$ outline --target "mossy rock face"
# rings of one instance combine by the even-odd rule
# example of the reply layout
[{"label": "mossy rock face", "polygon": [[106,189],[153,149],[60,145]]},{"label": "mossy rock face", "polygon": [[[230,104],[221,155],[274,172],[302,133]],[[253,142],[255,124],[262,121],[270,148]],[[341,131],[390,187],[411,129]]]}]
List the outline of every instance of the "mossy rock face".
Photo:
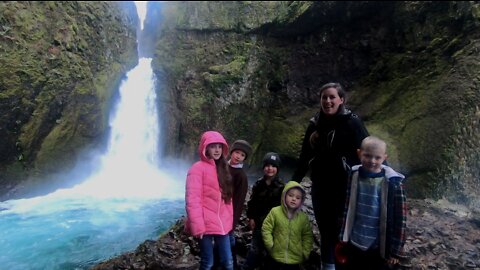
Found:
[{"label": "mossy rock face", "polygon": [[300,2],[270,1],[200,1],[196,2],[168,3],[163,7],[165,11],[163,15],[165,19],[165,28],[193,31],[203,30],[210,31],[232,31],[240,33],[257,29],[267,24],[271,24],[291,21],[296,19],[300,15],[313,3],[311,2]]},{"label": "mossy rock face", "polygon": [[[112,95],[117,88],[122,77],[137,61],[136,42],[136,29],[138,22],[134,3],[96,2],[7,2],[0,3],[0,111],[3,115],[0,119],[0,135],[3,139],[0,143],[0,168],[17,167],[19,163],[27,170],[39,176],[70,168],[76,161],[79,150],[96,143],[107,127],[107,117]],[[0,175],[0,181],[10,181],[16,173]]]},{"label": "mossy rock face", "polygon": [[[407,191],[411,197],[447,197],[451,200],[469,204],[478,209],[478,198],[468,190],[478,188],[479,182],[473,178],[479,174],[479,158],[458,141],[476,145],[479,138],[474,136],[477,106],[480,96],[476,72],[479,68],[475,52],[479,42],[471,38],[477,32],[472,26],[476,23],[465,3],[446,3],[433,7],[426,3],[407,3],[396,10],[395,25],[405,24],[400,18],[409,18],[413,22],[401,28],[405,32],[399,34],[404,37],[404,48],[398,53],[387,52],[380,56],[368,75],[360,80],[354,94],[354,101],[359,113],[369,120],[367,124],[376,127],[377,134],[384,135],[390,145],[394,146],[395,156],[394,165],[407,175]],[[467,127],[468,132],[462,131],[460,127]],[[417,33],[417,37],[411,36],[411,32]]]},{"label": "mossy rock face", "polygon": [[[317,89],[326,82],[339,81],[349,93],[348,106],[364,120],[371,134],[384,138],[388,142],[391,165],[407,176],[407,193],[414,197],[441,197],[459,198],[473,205],[478,204],[469,190],[478,190],[479,178],[477,138],[479,89],[478,80],[478,4],[467,2],[292,2],[268,8],[266,2],[248,8],[248,12],[231,12],[229,8],[240,10],[249,3],[178,2],[163,5],[163,22],[157,29],[158,38],[154,62],[155,73],[162,79],[162,94],[177,103],[165,106],[165,113],[174,111],[174,117],[167,120],[167,154],[194,155],[199,136],[205,130],[216,129],[224,133],[229,141],[241,138],[249,140],[254,147],[253,163],[258,164],[266,151],[278,151],[285,159],[297,159],[303,134],[309,119],[318,109]],[[252,22],[252,14],[270,14]],[[249,27],[236,27],[238,21],[248,22]]]}]

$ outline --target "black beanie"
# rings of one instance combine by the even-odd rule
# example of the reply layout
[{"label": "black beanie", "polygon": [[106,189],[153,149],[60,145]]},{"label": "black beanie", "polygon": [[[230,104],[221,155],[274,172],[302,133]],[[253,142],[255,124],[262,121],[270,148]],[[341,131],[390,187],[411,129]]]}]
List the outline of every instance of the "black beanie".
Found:
[{"label": "black beanie", "polygon": [[235,150],[240,150],[244,152],[246,156],[245,159],[246,159],[251,155],[252,149],[251,145],[246,141],[244,140],[236,140],[232,145],[230,148],[230,154]]},{"label": "black beanie", "polygon": [[275,167],[279,168],[280,166],[281,161],[279,156],[277,153],[273,152],[270,152],[266,154],[263,159],[263,167],[264,167],[269,164]]}]

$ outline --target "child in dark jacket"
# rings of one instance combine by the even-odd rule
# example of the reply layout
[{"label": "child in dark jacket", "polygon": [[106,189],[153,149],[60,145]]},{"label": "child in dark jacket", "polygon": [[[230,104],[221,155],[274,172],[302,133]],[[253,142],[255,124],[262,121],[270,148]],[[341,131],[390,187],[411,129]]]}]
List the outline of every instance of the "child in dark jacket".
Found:
[{"label": "child in dark jacket", "polygon": [[234,215],[233,220],[233,228],[234,230],[239,221],[243,210],[245,201],[246,195],[248,191],[248,179],[246,174],[243,168],[244,167],[244,163],[251,154],[252,149],[251,145],[247,141],[243,140],[236,140],[230,148],[229,170],[232,177],[233,189],[233,199],[232,197]]},{"label": "child in dark jacket", "polygon": [[406,197],[404,193],[403,182],[405,177],[388,166],[382,164],[387,158],[385,141],[373,136],[369,136],[362,141],[361,147],[358,151],[361,165],[354,166],[348,183],[347,198],[340,237],[340,242],[337,246],[336,251],[337,262],[344,263],[345,269],[383,269],[386,265],[390,267],[398,263],[403,251],[403,247],[405,243],[406,217]]},{"label": "child in dark jacket", "polygon": [[253,187],[249,202],[247,204],[247,217],[249,221],[249,226],[252,231],[252,238],[251,243],[243,269],[254,269],[259,266],[265,257],[266,252],[262,237],[261,230],[263,222],[265,218],[273,207],[280,205],[281,197],[284,186],[283,181],[279,179],[278,175],[280,164],[280,156],[276,153],[270,152],[265,155],[263,161],[263,166],[264,176],[257,180]]},{"label": "child in dark jacket", "polygon": [[243,167],[245,160],[251,155],[252,149],[251,145],[246,140],[236,140],[230,148],[230,158],[228,162],[229,166],[229,170],[232,177],[233,191],[232,204],[233,202],[233,227],[231,232],[229,233],[233,259],[234,269],[238,268],[236,257],[236,242],[234,232],[236,227],[239,222],[244,206],[246,195],[248,191],[248,179]]}]

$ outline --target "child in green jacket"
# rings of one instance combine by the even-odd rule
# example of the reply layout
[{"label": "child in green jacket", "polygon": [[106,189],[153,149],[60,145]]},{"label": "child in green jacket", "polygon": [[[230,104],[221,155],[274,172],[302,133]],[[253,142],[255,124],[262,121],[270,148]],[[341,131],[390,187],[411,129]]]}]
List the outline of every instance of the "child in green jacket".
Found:
[{"label": "child in green jacket", "polygon": [[283,190],[281,201],[281,205],[273,208],[264,220],[262,228],[262,234],[265,246],[268,251],[271,258],[269,269],[283,270],[284,269],[300,269],[300,265],[309,257],[313,244],[313,235],[310,221],[307,215],[300,210],[305,200],[306,193],[303,187],[297,182],[293,181],[289,181]]}]

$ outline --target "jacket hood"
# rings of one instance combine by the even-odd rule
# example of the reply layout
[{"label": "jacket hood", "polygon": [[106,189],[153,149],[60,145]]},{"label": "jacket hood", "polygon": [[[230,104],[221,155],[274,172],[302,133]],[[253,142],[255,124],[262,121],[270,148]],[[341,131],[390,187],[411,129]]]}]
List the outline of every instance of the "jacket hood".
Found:
[{"label": "jacket hood", "polygon": [[199,155],[202,161],[208,161],[209,159],[206,155],[206,149],[209,144],[216,143],[220,143],[223,145],[222,152],[224,157],[227,157],[228,153],[228,145],[226,141],[222,135],[219,132],[215,131],[207,131],[202,134],[199,145],[198,150]]},{"label": "jacket hood", "polygon": [[294,215],[300,210],[304,203],[306,198],[306,192],[302,185],[295,181],[291,180],[285,186],[282,193],[281,202],[282,209],[286,216],[290,219],[294,216],[289,216],[288,211],[288,209],[286,205],[286,195],[289,190],[293,188],[296,188],[302,191],[302,200],[299,206],[295,211]]},{"label": "jacket hood", "polygon": [[329,116],[325,115],[322,110],[321,110],[315,114],[315,116],[310,119],[310,122],[316,125],[318,123],[319,119],[324,119],[322,120],[328,119],[335,120],[333,119],[343,118],[347,119],[352,113],[352,111],[344,107],[340,107],[336,114]]},{"label": "jacket hood", "polygon": [[[397,172],[392,168],[386,165],[382,164],[381,166],[385,171],[385,175],[388,180],[391,181],[392,179],[397,181],[401,182],[405,180],[405,176],[402,174],[398,172]],[[358,169],[362,166],[360,165],[354,165],[356,166],[352,166],[352,171],[360,170]]]}]

